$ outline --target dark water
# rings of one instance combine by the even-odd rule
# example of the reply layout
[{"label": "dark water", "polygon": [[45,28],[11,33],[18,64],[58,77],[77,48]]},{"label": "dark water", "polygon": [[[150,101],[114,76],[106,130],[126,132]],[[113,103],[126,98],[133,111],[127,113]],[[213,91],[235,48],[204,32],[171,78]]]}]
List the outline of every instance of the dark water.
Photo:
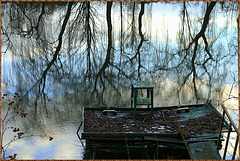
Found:
[{"label": "dark water", "polygon": [[[209,98],[217,108],[224,101],[231,115],[238,125],[238,98],[228,99],[234,96],[238,97],[238,83],[234,82],[238,77],[238,71],[237,28],[234,22],[220,35],[224,28],[218,22],[212,23],[210,29],[214,28],[214,34],[208,31],[207,35],[218,39],[211,46],[211,53],[215,60],[209,60],[204,68],[202,63],[207,59],[207,55],[204,51],[204,45],[200,43],[198,54],[193,64],[191,63],[193,55],[193,48],[188,54],[176,52],[181,49],[176,38],[177,33],[172,26],[174,26],[172,19],[179,19],[180,4],[153,3],[146,5],[143,23],[143,29],[147,41],[143,41],[140,52],[140,56],[135,57],[141,39],[137,31],[135,36],[128,30],[131,26],[127,22],[133,19],[127,10],[124,14],[124,30],[127,34],[123,35],[124,41],[119,40],[120,22],[113,19],[114,36],[113,47],[108,65],[99,76],[107,54],[107,40],[106,29],[98,27],[97,34],[104,33],[97,39],[102,43],[93,44],[90,52],[86,52],[86,43],[75,46],[75,39],[69,39],[66,31],[63,49],[61,55],[47,75],[45,85],[41,82],[34,87],[53,55],[39,49],[40,53],[29,48],[21,48],[32,41],[28,40],[18,41],[20,37],[13,39],[15,46],[7,52],[2,54],[2,94],[9,94],[2,99],[2,119],[5,115],[10,102],[14,99],[14,93],[18,92],[22,99],[17,106],[29,114],[25,119],[14,114],[8,125],[18,127],[24,132],[24,136],[30,136],[11,143],[5,156],[17,154],[17,159],[83,159],[84,150],[76,134],[81,118],[82,107],[98,107],[102,105],[129,108],[130,104],[131,93],[130,88],[133,81],[140,80],[149,80],[154,86],[154,107],[203,103]],[[105,23],[105,4],[101,4],[99,10],[99,19]],[[231,21],[231,19],[221,16],[225,13],[214,11],[215,20]],[[14,137],[12,130],[7,130],[2,141],[6,143]],[[112,17],[118,17],[119,4],[115,3],[112,13]],[[199,6],[190,10],[196,10],[195,16],[203,15]],[[9,21],[7,16],[3,13],[3,26]],[[162,26],[157,28],[157,18],[161,18]],[[166,12],[160,12],[158,8],[165,8]],[[138,10],[134,11],[138,17],[140,5]],[[93,3],[94,8],[100,4]],[[50,26],[58,28],[49,22]],[[165,32],[168,27],[169,35]],[[71,48],[66,44],[71,43]],[[194,75],[193,68],[197,71]],[[58,18],[53,16],[53,20]],[[151,32],[147,29],[152,28]],[[50,136],[53,140],[49,141]],[[176,8],[176,12],[172,8]]]}]

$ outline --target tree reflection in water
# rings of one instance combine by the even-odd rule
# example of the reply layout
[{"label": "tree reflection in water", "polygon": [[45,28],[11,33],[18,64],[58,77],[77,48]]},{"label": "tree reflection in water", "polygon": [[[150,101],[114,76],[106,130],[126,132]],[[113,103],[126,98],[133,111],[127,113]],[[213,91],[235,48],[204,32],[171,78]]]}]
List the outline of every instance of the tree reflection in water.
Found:
[{"label": "tree reflection in water", "polygon": [[[2,50],[3,54],[12,54],[13,75],[3,79],[3,83],[14,87],[18,91],[27,96],[44,99],[58,95],[72,93],[76,99],[81,95],[90,102],[98,102],[97,105],[104,104],[103,94],[109,88],[116,91],[117,97],[121,98],[119,88],[129,87],[132,81],[139,80],[161,81],[167,79],[175,80],[177,87],[172,93],[178,97],[178,102],[183,103],[180,98],[185,96],[181,91],[189,85],[190,91],[195,96],[190,98],[194,102],[211,97],[213,88],[223,85],[229,77],[230,71],[236,72],[237,54],[237,27],[227,25],[219,27],[215,20],[224,15],[232,14],[226,21],[235,23],[238,9],[236,2],[195,2],[171,3],[159,2],[155,3],[137,2],[113,2],[109,3],[101,2],[55,3],[40,2],[36,3],[22,2],[13,3],[3,3],[3,22],[2,33],[3,45]],[[168,29],[166,29],[167,34],[162,35],[164,42],[153,37],[156,32],[147,28],[152,21],[159,21],[149,19],[153,16],[152,7],[163,3],[179,8],[180,15],[176,15],[180,20],[179,29],[174,40],[169,40]],[[208,91],[203,94],[200,88],[205,85]],[[203,7],[203,12],[198,9],[197,4]],[[199,10],[196,14],[191,14],[194,9]],[[116,21],[115,17],[119,17],[120,21]]]},{"label": "tree reflection in water", "polygon": [[[168,106],[173,105],[202,103],[208,98],[220,103],[225,99],[239,99],[231,96],[238,93],[238,83],[236,79],[238,75],[237,63],[238,53],[238,28],[236,23],[238,15],[238,2],[232,2],[56,2],[52,3],[46,2],[2,2],[2,93],[10,93],[17,92],[24,96],[25,107],[32,112],[24,126],[26,131],[31,127],[35,127],[37,122],[38,127],[42,127],[39,132],[43,132],[45,124],[41,122],[42,118],[49,121],[50,118],[55,118],[53,125],[66,121],[70,118],[78,122],[82,107],[96,107],[103,105],[122,107],[130,107],[130,87],[132,82],[138,80],[150,80],[154,86],[154,106]],[[178,19],[179,26],[170,26],[171,15]],[[160,26],[151,26],[156,23]],[[157,28],[161,31],[151,30]],[[166,19],[162,18],[166,14]],[[170,35],[175,35],[173,39]]]}]

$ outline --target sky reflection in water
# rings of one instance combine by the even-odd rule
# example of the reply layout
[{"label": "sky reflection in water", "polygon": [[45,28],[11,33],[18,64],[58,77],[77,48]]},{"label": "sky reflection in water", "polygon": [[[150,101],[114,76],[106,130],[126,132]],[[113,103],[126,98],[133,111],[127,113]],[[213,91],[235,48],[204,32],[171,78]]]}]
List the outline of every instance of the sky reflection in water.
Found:
[{"label": "sky reflection in water", "polygon": [[[18,159],[83,159],[83,155],[84,151],[78,138],[76,132],[81,120],[81,111],[82,107],[96,107],[103,105],[122,107],[130,107],[130,86],[132,81],[136,79],[136,73],[132,76],[130,80],[124,77],[122,73],[118,75],[118,70],[109,68],[107,77],[112,79],[113,84],[117,86],[117,92],[107,83],[103,92],[102,86],[98,84],[99,94],[91,94],[93,84],[95,83],[93,77],[90,84],[91,79],[85,79],[85,75],[81,73],[86,70],[85,63],[79,63],[73,70],[69,79],[58,79],[53,71],[51,78],[50,75],[46,85],[47,100],[45,105],[43,100],[34,101],[32,98],[36,97],[36,90],[30,93],[22,105],[29,114],[25,121],[12,121],[11,124],[19,126],[25,131],[25,135],[33,134],[38,136],[27,139],[23,139],[12,143],[7,152],[7,156],[16,153]],[[154,106],[168,106],[182,104],[195,104],[196,102],[193,88],[190,79],[183,88],[180,93],[180,99],[177,93],[184,74],[188,71],[189,64],[183,67],[181,71],[162,71],[158,70],[165,61],[158,62],[163,59],[163,53],[149,54],[155,52],[155,48],[146,46],[143,52],[143,56],[142,65],[150,71],[141,70],[142,79],[149,79],[154,85]],[[152,34],[151,42],[157,49],[157,45],[164,46],[166,41],[174,46],[170,50],[175,51],[176,44],[176,32],[179,28],[179,7],[167,4],[158,3],[154,3],[152,9],[152,21],[148,20],[149,17],[143,17],[152,24],[147,26],[143,26],[143,30],[147,35],[148,28],[150,25]],[[227,98],[226,93],[229,93],[233,81],[230,72],[233,72],[238,78],[237,59],[237,53],[235,57],[231,57],[229,62],[220,61],[217,70],[209,68],[212,72],[213,78],[210,94],[208,82],[209,78],[205,75],[197,80],[197,86],[199,94],[199,103],[203,103],[209,98],[213,100],[214,105],[218,105],[218,103]],[[13,58],[10,52],[2,55],[2,93],[26,92],[35,81],[31,72],[36,65],[27,64],[28,59]],[[234,37],[236,26],[236,22],[229,25],[228,37],[224,37],[229,42]],[[120,67],[128,74],[137,69],[137,61],[133,66],[129,63]],[[105,59],[105,55],[106,44],[103,44],[104,48],[101,48],[99,53],[95,53],[97,59],[100,63]],[[223,23],[226,19],[220,16],[215,19],[217,28],[215,32],[220,32]],[[227,106],[234,110],[238,107],[238,100],[226,102]],[[79,62],[86,62],[86,55],[76,54],[73,59],[79,59]],[[114,51],[115,56],[113,63],[120,64],[120,51]],[[75,61],[68,62],[68,57],[63,57],[67,55],[62,53],[62,61],[67,64],[76,63]],[[10,130],[4,137],[5,140],[10,140],[12,136]],[[231,113],[237,123],[238,121],[237,110]],[[233,89],[233,95],[238,95],[238,87],[236,84]],[[168,62],[169,67],[175,64],[181,58]],[[41,66],[42,57],[40,56],[35,59]],[[130,46],[124,50],[130,53],[133,51]],[[114,26],[119,26],[119,22],[113,19]],[[119,48],[119,42],[117,39],[115,43],[115,48]],[[197,8],[189,11],[200,13]],[[219,51],[220,55],[225,53],[224,49]],[[200,73],[204,73],[203,69],[198,68]],[[45,57],[52,58],[50,54]],[[119,17],[116,13],[113,17]],[[49,141],[50,136],[54,139]],[[30,124],[35,122],[35,126]],[[168,28],[168,37],[166,30]],[[219,48],[216,44],[215,48]],[[40,74],[36,72],[36,75]]]}]

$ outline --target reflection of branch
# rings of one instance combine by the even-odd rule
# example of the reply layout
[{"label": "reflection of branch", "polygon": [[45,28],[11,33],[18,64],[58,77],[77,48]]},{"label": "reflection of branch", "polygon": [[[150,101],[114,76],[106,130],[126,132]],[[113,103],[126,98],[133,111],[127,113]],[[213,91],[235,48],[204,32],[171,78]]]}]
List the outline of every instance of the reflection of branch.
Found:
[{"label": "reflection of branch", "polygon": [[[19,8],[22,12],[23,14],[28,20],[29,21],[31,26],[31,30],[29,31],[25,31],[28,33],[26,35],[30,33],[31,33],[30,37],[32,34],[33,27],[32,22],[28,15],[26,13],[22,5],[20,4],[22,3],[15,2],[15,3]],[[22,32],[23,32],[23,31],[22,30]],[[25,36],[25,35],[24,34],[24,36]]]},{"label": "reflection of branch", "polygon": [[193,55],[191,64],[192,64],[193,79],[193,83],[194,91],[197,102],[198,104],[198,98],[196,84],[196,76],[197,78],[195,63],[195,59],[197,54],[198,40],[197,41],[196,39],[195,44]]},{"label": "reflection of branch", "polygon": [[56,60],[58,55],[59,55],[60,50],[62,45],[62,38],[68,21],[71,13],[71,8],[73,4],[73,2],[69,2],[67,12],[63,22],[62,27],[60,33],[58,37],[58,44],[52,59],[48,64],[42,75],[42,77],[30,88],[31,89],[27,91],[27,93],[33,89],[37,84],[41,84],[43,81],[42,92],[44,92],[46,80],[46,77],[47,73]]},{"label": "reflection of branch", "polygon": [[[190,26],[190,22],[189,15],[187,9],[186,10],[187,20],[188,24],[187,22],[188,26],[189,32],[191,39],[192,41],[193,39],[193,37],[191,33]],[[185,5],[185,1],[184,4]],[[185,7],[186,7],[187,6],[185,6]]]},{"label": "reflection of branch", "polygon": [[140,50],[142,46],[144,40],[144,36],[142,32],[142,17],[144,13],[144,6],[145,2],[141,2],[141,9],[139,13],[138,23],[139,29],[139,34],[141,38],[140,42],[137,48],[137,52],[136,53],[130,60],[132,63],[132,60],[136,58],[138,55],[138,79],[140,79],[140,75],[141,61],[141,57]]},{"label": "reflection of branch", "polygon": [[208,43],[206,39],[205,34],[203,34],[202,37],[204,41],[205,45],[205,50],[207,53],[209,57],[207,60],[210,59],[214,60],[213,59],[213,58],[209,50],[208,49]]},{"label": "reflection of branch", "polygon": [[111,80],[109,80],[107,76],[103,75],[103,76],[114,89],[120,97],[121,95],[121,94],[118,90],[116,86],[113,84]]},{"label": "reflection of branch", "polygon": [[39,31],[38,27],[39,29],[39,25],[42,18],[45,13],[45,8],[44,10],[45,6],[45,3],[42,3],[42,11],[38,19],[37,24],[34,28],[36,29],[37,33],[37,38],[36,38],[37,40],[40,36],[39,33],[38,29]]},{"label": "reflection of branch", "polygon": [[116,68],[117,69],[119,74],[123,74],[124,76],[130,80],[133,79],[128,75],[121,69],[116,65],[115,65],[112,63],[108,64],[111,65],[111,66]]},{"label": "reflection of branch", "polygon": [[190,22],[189,16],[186,5],[186,2],[183,2],[183,6],[182,15],[183,13],[182,25],[183,29],[182,27],[182,31],[181,35],[182,39],[180,39],[180,42],[184,44],[187,44],[184,42],[186,41],[182,42],[184,39],[184,35],[186,34],[184,34],[185,30],[184,25],[185,27],[184,23],[185,25],[185,16],[187,19],[187,25],[189,34],[190,36],[188,37],[192,39],[190,40],[193,40],[193,37],[191,33]]},{"label": "reflection of branch", "polygon": [[[196,70],[195,61],[196,60],[199,43],[198,42],[201,37],[203,38],[205,46],[205,52],[208,54],[209,58],[208,58],[204,61],[203,66],[206,72],[207,70],[205,66],[205,65],[210,59],[214,60],[212,57],[212,56],[208,49],[208,43],[206,39],[205,33],[208,23],[209,25],[210,13],[211,13],[213,9],[216,4],[216,2],[211,2],[207,7],[203,22],[201,29],[195,37],[184,50],[186,51],[184,58],[176,67],[180,66],[185,60],[185,58],[188,56],[187,52],[194,44],[193,55],[191,61],[191,65],[192,69],[191,71],[186,77],[182,85],[184,85],[186,81],[192,72],[193,76],[193,80],[192,78],[193,84],[193,86],[196,99],[196,100],[198,104],[198,97],[196,83],[197,74]],[[185,7],[184,5],[184,9],[185,11]],[[182,88],[181,86],[180,89]]]},{"label": "reflection of branch", "polygon": [[177,92],[178,94],[180,92],[187,80],[190,76],[192,74],[192,70],[191,72],[189,72],[187,76],[185,78],[183,82],[180,86],[180,87]]},{"label": "reflection of branch", "polygon": [[3,26],[1,26],[2,36],[2,38],[4,34],[7,38],[7,40],[3,42],[3,39],[1,39],[2,41],[2,47],[4,43],[7,42],[8,42],[6,46],[7,46],[4,52],[2,49],[1,52],[2,54],[7,52],[10,47],[12,46],[12,42],[10,40],[10,34],[9,36],[6,30],[6,28],[5,30]]},{"label": "reflection of branch", "polygon": [[[209,6],[207,8],[204,18],[203,24],[200,31],[199,32],[195,37],[188,45],[185,49],[182,50],[177,52],[176,54],[178,54],[184,52],[185,52],[185,54],[182,60],[179,64],[174,67],[170,68],[173,69],[178,68],[179,66],[183,64],[186,59],[188,55],[188,52],[191,47],[193,44],[195,45],[194,50],[192,61],[193,62],[195,61],[197,49],[198,44],[198,40],[202,37],[204,41],[205,46],[205,50],[209,56],[209,57],[204,63],[204,64],[210,59],[214,60],[213,59],[212,56],[208,49],[208,43],[206,39],[205,33],[207,26],[209,22],[210,17],[210,13],[211,13],[216,3],[217,2],[211,2]],[[194,65],[194,63],[191,64]],[[165,69],[163,70],[168,70],[166,69]]]},{"label": "reflection of branch", "polygon": [[110,61],[111,50],[112,46],[112,29],[111,14],[112,2],[107,2],[106,15],[108,30],[108,44],[107,53],[105,61],[103,65],[100,69],[96,76],[95,87],[96,90],[97,82],[97,81],[100,76],[100,79],[102,79],[101,77],[102,73],[104,75],[105,70],[107,67]]},{"label": "reflection of branch", "polygon": [[144,39],[144,37],[142,31],[142,17],[144,13],[144,2],[141,2],[141,9],[139,15],[139,19],[138,23],[139,27],[139,32],[141,39],[140,43],[139,44],[137,49],[138,59],[138,64],[139,62],[138,67],[138,79],[140,79],[140,75],[141,61],[141,57],[140,50],[142,46]]},{"label": "reflection of branch", "polygon": [[233,73],[233,79],[234,81],[231,86],[230,92],[227,94],[228,93],[223,92],[227,95],[228,95],[228,99],[227,97],[223,102],[225,102],[231,99],[238,99],[238,97],[233,95],[232,92],[235,84],[237,84],[237,82],[235,80],[235,76]]}]

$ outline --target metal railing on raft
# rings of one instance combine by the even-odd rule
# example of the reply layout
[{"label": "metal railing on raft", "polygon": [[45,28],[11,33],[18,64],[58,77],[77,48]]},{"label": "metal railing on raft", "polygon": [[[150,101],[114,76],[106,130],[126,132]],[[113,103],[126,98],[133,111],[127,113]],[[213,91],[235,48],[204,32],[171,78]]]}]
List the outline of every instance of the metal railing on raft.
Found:
[{"label": "metal railing on raft", "polygon": [[220,127],[218,140],[217,145],[219,147],[221,147],[221,140],[222,132],[224,132],[223,129],[224,123],[225,125],[226,120],[229,120],[228,125],[228,127],[225,147],[223,154],[223,158],[225,161],[226,156],[229,143],[230,136],[232,132],[236,132],[237,136],[234,147],[232,156],[232,160],[236,159],[235,158],[236,153],[239,142],[239,132],[237,127],[232,119],[225,106],[223,105],[225,104],[221,104],[222,110],[223,112],[221,116],[221,122]]},{"label": "metal railing on raft", "polygon": [[[81,143],[83,148],[86,149],[84,145],[83,141],[81,137],[82,134],[81,133],[82,132],[84,127],[83,128],[84,124],[84,107],[82,110],[81,122],[76,133]],[[79,134],[80,131],[80,135]]]}]

